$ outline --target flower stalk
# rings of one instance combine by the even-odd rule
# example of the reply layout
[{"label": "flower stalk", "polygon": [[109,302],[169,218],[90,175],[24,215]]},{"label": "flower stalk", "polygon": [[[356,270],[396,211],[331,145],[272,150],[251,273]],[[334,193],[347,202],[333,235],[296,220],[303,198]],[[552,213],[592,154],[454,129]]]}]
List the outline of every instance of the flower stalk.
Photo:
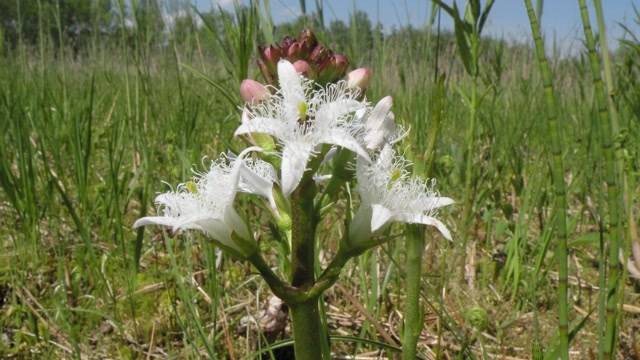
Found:
[{"label": "flower stalk", "polygon": [[417,356],[417,346],[420,334],[423,327],[423,313],[420,304],[421,279],[422,273],[423,254],[425,246],[425,226],[416,224],[411,224],[406,227],[407,236],[405,241],[406,253],[406,300],[404,314],[404,323],[402,347],[402,360],[415,360]]}]

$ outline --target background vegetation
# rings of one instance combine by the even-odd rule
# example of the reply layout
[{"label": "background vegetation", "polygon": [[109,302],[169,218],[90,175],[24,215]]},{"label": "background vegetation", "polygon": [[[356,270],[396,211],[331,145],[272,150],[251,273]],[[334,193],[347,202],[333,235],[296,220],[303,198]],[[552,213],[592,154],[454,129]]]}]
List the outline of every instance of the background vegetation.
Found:
[{"label": "background vegetation", "polygon": [[[370,66],[375,74],[367,96],[373,100],[392,94],[396,119],[413,130],[403,143],[406,153],[438,181],[441,193],[463,202],[467,185],[472,190],[470,219],[465,219],[462,204],[441,215],[459,240],[463,235],[470,241],[448,243],[429,235],[424,268],[423,304],[425,324],[419,347],[425,358],[538,358],[553,351],[557,336],[558,274],[554,259],[557,243],[552,235],[554,192],[551,176],[551,150],[543,85],[532,47],[484,37],[480,39],[477,80],[466,74],[454,33],[440,29],[438,11],[425,26],[389,30],[371,22],[364,12],[355,11],[348,22],[325,23],[321,1],[293,22],[273,25],[268,1],[199,15],[195,9],[170,1],[172,17],[156,0],[28,1],[0,1],[0,214],[0,358],[174,358],[206,356],[231,359],[254,358],[257,350],[266,349],[266,357],[286,358],[276,340],[289,338],[286,322],[276,321],[275,331],[263,322],[271,293],[250,266],[225,257],[197,234],[174,236],[160,230],[131,230],[132,221],[154,211],[152,200],[165,182],[177,184],[225,148],[239,148],[232,135],[239,120],[238,84],[246,77],[260,79],[254,63],[256,46],[311,26],[322,40],[349,56],[354,67]],[[555,87],[567,190],[568,282],[571,355],[577,359],[598,356],[598,324],[604,317],[601,297],[607,261],[605,163],[596,96],[587,52],[560,58],[551,51],[550,62]],[[326,309],[338,355],[389,356],[400,340],[404,250],[401,226],[389,233],[395,240],[350,264],[336,287],[326,296]],[[614,95],[611,101],[620,126],[615,140],[618,165],[626,180],[621,260],[625,264],[637,239],[637,186],[640,119],[640,42],[631,31],[611,55]],[[625,272],[614,291],[619,292],[617,357],[640,358],[638,283]],[[283,255],[279,242],[266,227],[259,232],[260,245],[276,265]],[[474,85],[479,91],[472,148],[468,149],[469,90]],[[328,222],[321,225],[321,244],[334,250],[341,226]],[[334,208],[349,211],[341,202]]]}]

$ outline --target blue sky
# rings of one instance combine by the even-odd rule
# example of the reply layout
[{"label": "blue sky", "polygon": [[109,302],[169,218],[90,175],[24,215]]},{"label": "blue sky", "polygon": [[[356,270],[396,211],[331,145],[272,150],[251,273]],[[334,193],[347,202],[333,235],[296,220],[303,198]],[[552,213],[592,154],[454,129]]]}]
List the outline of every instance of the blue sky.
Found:
[{"label": "blue sky", "polygon": [[[387,30],[410,23],[415,26],[421,26],[428,20],[431,1],[427,0],[324,0],[325,18],[327,23],[336,18],[347,21],[354,8],[367,12],[374,23],[380,21]],[[542,21],[543,30],[547,37],[554,37],[564,51],[574,52],[580,48],[582,31],[577,0],[547,0],[544,4],[544,9]],[[497,0],[487,23],[486,33],[511,40],[528,40],[530,36],[527,16],[521,0]],[[640,36],[640,26],[634,23],[635,17],[633,10],[634,5],[640,10],[640,0],[602,0],[610,39],[613,40],[621,37],[624,33],[618,24],[623,23],[629,26]],[[270,0],[272,15],[276,23],[289,20],[300,14],[300,0]],[[200,9],[209,9],[214,3],[229,8],[235,0],[192,0]],[[315,10],[315,0],[306,0],[308,12]],[[450,22],[443,17],[443,25],[450,28]],[[457,0],[459,5],[464,4],[464,0]],[[615,41],[610,41],[612,46],[615,47]],[[595,25],[595,16],[591,20]],[[445,1],[451,4],[452,0]]]}]

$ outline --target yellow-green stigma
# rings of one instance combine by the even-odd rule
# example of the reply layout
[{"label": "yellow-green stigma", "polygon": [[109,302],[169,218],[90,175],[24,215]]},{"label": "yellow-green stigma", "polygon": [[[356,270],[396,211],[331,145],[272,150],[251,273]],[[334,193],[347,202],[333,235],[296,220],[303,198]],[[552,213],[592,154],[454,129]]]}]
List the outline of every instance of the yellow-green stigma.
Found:
[{"label": "yellow-green stigma", "polygon": [[298,114],[301,121],[306,121],[308,108],[308,104],[305,102],[300,102],[298,105]]},{"label": "yellow-green stigma", "polygon": [[397,181],[401,178],[402,174],[401,170],[399,169],[393,169],[393,170],[391,173],[390,180],[387,186],[390,189],[396,181]]},{"label": "yellow-green stigma", "polygon": [[394,182],[400,179],[402,175],[402,173],[400,169],[393,169],[392,174],[391,172],[391,177],[390,182]]},{"label": "yellow-green stigma", "polygon": [[197,191],[197,186],[195,182],[194,181],[190,181],[185,184],[185,188],[191,193],[196,193]]}]

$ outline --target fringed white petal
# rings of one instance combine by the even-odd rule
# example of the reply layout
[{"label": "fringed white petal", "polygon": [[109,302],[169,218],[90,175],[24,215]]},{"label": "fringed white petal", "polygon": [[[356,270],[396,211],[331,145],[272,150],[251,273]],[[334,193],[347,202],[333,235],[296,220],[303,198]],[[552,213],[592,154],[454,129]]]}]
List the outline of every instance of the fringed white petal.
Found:
[{"label": "fringed white petal", "polygon": [[280,60],[277,67],[280,90],[282,97],[283,110],[288,122],[294,121],[298,118],[299,112],[299,107],[301,103],[306,103],[305,90],[303,83],[303,79],[300,74],[298,74],[293,65],[288,60]]},{"label": "fringed white petal", "polygon": [[422,224],[435,227],[447,240],[452,240],[451,234],[447,227],[442,222],[437,219],[433,217],[422,214],[406,213],[398,213],[394,218],[399,221],[407,223]]},{"label": "fringed white petal", "polygon": [[133,228],[138,228],[143,226],[152,225],[158,225],[170,227],[174,227],[178,223],[177,218],[162,216],[150,216],[148,217],[144,217],[137,220],[135,222],[133,225]]},{"label": "fringed white petal", "polygon": [[308,162],[313,150],[311,144],[301,142],[285,144],[282,152],[281,173],[282,190],[284,195],[288,197],[297,187],[303,176]]},{"label": "fringed white petal", "polygon": [[253,118],[248,118],[244,119],[240,126],[235,130],[234,136],[235,136],[253,133],[261,133],[270,135],[277,138],[282,138],[283,132],[287,131],[284,127],[283,122],[277,119],[265,117],[255,117]]},{"label": "fringed white petal", "polygon": [[364,204],[359,207],[354,216],[349,226],[349,241],[353,244],[361,244],[366,241],[369,240],[372,234],[371,226],[372,220],[372,210],[371,206]]},{"label": "fringed white petal", "polygon": [[371,223],[371,231],[376,232],[387,224],[394,216],[393,212],[389,209],[382,205],[378,204],[374,204],[370,207],[372,208]]},{"label": "fringed white petal", "polygon": [[429,197],[428,196],[427,201],[432,209],[437,209],[454,204],[455,202],[454,200],[448,197]]},{"label": "fringed white petal", "polygon": [[339,146],[347,149],[352,151],[369,162],[371,161],[368,153],[364,150],[360,144],[347,130],[338,128],[328,130],[322,135],[317,139],[318,143],[330,144]]},{"label": "fringed white petal", "polygon": [[315,113],[315,125],[320,128],[327,127],[332,127],[342,119],[345,115],[356,112],[366,106],[363,102],[354,99],[350,99],[338,99],[334,101],[319,104],[319,105]]},{"label": "fringed white petal", "polygon": [[231,237],[232,231],[230,227],[223,221],[219,219],[206,219],[208,220],[203,220],[199,223],[202,229],[208,236],[226,246],[231,248],[238,249],[237,245],[234,242]]},{"label": "fringed white petal", "polygon": [[368,150],[375,150],[381,148],[389,139],[393,138],[396,131],[395,119],[394,114],[390,111],[393,103],[391,97],[387,96],[379,101],[366,119],[364,141]]},{"label": "fringed white petal", "polygon": [[249,240],[254,239],[249,232],[246,224],[244,221],[232,207],[230,207],[225,210],[224,217],[224,223],[235,233],[239,236],[244,239]]},{"label": "fringed white petal", "polygon": [[271,208],[275,210],[277,207],[273,194],[273,180],[261,176],[244,164],[241,168],[241,177],[240,190],[247,193],[259,195],[265,197],[269,202]]}]

